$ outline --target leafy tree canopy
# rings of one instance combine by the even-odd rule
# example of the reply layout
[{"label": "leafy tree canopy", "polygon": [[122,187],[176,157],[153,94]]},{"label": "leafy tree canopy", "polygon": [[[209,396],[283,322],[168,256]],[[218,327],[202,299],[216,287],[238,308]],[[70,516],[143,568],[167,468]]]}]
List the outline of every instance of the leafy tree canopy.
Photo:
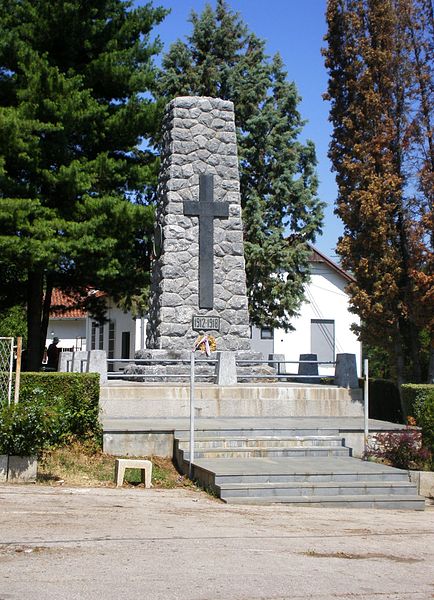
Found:
[{"label": "leafy tree canopy", "polygon": [[[328,98],[331,102],[330,118],[334,128],[329,154],[336,172],[339,191],[336,211],[346,225],[338,246],[344,267],[352,270],[356,281],[349,286],[353,310],[361,317],[360,337],[364,342],[381,348],[388,353],[391,369],[400,383],[406,379],[416,382],[427,376],[430,382],[434,377],[434,258],[433,249],[434,215],[433,210],[434,150],[432,130],[434,100],[433,63],[434,18],[431,0],[329,0],[327,12],[328,29],[327,38],[328,46],[324,52],[329,73]],[[423,363],[428,335],[431,357]]]},{"label": "leafy tree canopy", "polygon": [[158,164],[150,152],[140,149],[141,142],[156,134],[158,106],[146,93],[153,89],[155,74],[152,58],[160,49],[159,43],[151,40],[151,29],[164,18],[166,11],[148,4],[134,9],[132,1],[112,0],[0,0],[0,267],[5,267],[0,278],[9,281],[11,273],[16,272],[27,293],[30,368],[38,368],[45,339],[50,293],[53,286],[74,289],[91,284],[116,295],[126,289],[133,293],[146,284],[149,268],[147,244],[154,212],[146,203],[148,190],[154,185]]}]

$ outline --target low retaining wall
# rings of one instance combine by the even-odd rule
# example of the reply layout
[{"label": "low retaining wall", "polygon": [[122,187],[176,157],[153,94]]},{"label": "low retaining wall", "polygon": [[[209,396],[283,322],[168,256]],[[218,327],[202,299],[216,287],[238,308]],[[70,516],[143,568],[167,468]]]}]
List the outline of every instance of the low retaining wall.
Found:
[{"label": "low retaining wall", "polygon": [[[342,417],[354,417],[363,416],[362,390],[341,388],[333,386],[315,386],[291,384],[255,385],[239,384],[235,386],[196,385],[195,393],[195,408],[197,417],[327,417],[331,416]],[[100,407],[104,418],[177,418],[188,417],[190,409],[189,390],[188,385],[176,385],[140,384],[132,385],[118,384],[101,386]]]}]

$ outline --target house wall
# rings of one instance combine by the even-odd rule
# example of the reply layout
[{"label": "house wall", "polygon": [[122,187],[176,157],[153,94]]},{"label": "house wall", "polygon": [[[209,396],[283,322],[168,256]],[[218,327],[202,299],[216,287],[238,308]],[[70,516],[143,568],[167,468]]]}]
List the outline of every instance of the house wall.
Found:
[{"label": "house wall", "polygon": [[[261,337],[261,329],[253,326],[251,328],[251,341],[252,349],[256,352],[260,352],[263,356],[264,359],[268,359],[268,356],[274,352],[274,339],[265,338]],[[273,329],[271,331],[274,336]]]},{"label": "house wall", "polygon": [[[275,335],[275,353],[285,353],[287,360],[298,360],[301,353],[313,353],[311,334],[312,320],[334,321],[334,359],[337,353],[348,353],[355,354],[359,375],[361,362],[361,344],[350,330],[351,324],[359,321],[357,316],[349,312],[348,294],[344,291],[348,281],[324,263],[313,263],[311,267],[311,281],[306,288],[306,302],[302,305],[300,316],[293,323],[295,330],[286,334],[283,330],[276,330]],[[327,375],[332,375],[334,371],[334,366],[321,366],[318,374]]]},{"label": "house wall", "polygon": [[50,345],[54,337],[58,337],[60,340],[58,347],[62,349],[86,350],[86,322],[85,318],[65,319],[50,319],[49,322],[47,331],[46,348]]},{"label": "house wall", "polygon": [[[361,345],[350,329],[352,323],[359,323],[357,316],[349,312],[348,296],[345,291],[347,280],[325,263],[311,263],[311,281],[306,288],[306,302],[302,305],[299,317],[293,320],[294,331],[286,333],[283,329],[275,329],[274,334],[274,353],[285,355],[286,360],[298,361],[300,354],[312,354],[312,343],[311,336],[312,320],[325,320],[334,322],[334,359],[337,353],[351,353],[356,355],[358,374],[361,374]],[[334,366],[320,366],[319,375],[334,375]],[[287,365],[287,372],[297,373],[299,365]],[[252,338],[252,349],[259,352],[261,348],[255,344],[255,334]]]},{"label": "house wall", "polygon": [[[120,358],[122,354],[122,336],[123,332],[129,332],[130,336],[128,352],[128,358],[132,358],[134,355],[136,340],[136,323],[130,313],[126,313],[109,302],[106,314],[107,321],[101,325],[96,324],[94,345],[92,342],[92,324],[94,320],[88,317],[86,320],[86,328],[87,348],[91,350],[93,344],[95,349],[104,349],[109,355],[110,342],[109,338],[110,334],[110,322],[114,324],[113,357]],[[102,328],[102,338],[100,334]]]}]

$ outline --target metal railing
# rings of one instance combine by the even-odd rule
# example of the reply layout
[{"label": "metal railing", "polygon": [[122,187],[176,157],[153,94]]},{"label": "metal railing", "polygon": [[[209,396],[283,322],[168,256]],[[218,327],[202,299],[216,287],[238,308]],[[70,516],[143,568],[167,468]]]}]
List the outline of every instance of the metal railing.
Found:
[{"label": "metal railing", "polygon": [[[136,378],[147,379],[158,379],[175,380],[180,378],[188,380],[190,377],[190,372],[166,373],[145,372],[137,373],[125,373],[120,366],[119,371],[112,368],[121,365],[141,365],[145,366],[174,365],[190,365],[190,357],[173,359],[147,358],[121,359],[117,358],[107,359],[108,369],[107,375],[108,379],[132,379]],[[335,361],[315,361],[311,360],[303,361],[293,361],[265,359],[258,360],[248,359],[236,359],[236,365],[240,367],[250,367],[263,365],[277,369],[274,373],[239,373],[239,379],[274,379],[288,380],[297,379],[315,379],[319,380],[332,378],[332,375],[323,374],[295,373],[284,372],[282,365],[288,365],[292,364],[301,365],[314,365],[335,366]],[[195,358],[195,365],[216,365],[218,361],[216,358]],[[196,378],[209,378],[212,374],[206,374],[196,373]]]},{"label": "metal railing", "polygon": [[[148,358],[142,359],[107,359],[107,364],[115,366],[119,363],[129,365],[157,366],[172,365],[186,365],[190,366],[191,362],[190,356],[189,358],[171,359],[152,359]],[[171,379],[175,380],[181,378],[186,379],[190,379],[190,370],[185,373],[180,372],[176,373],[126,373],[120,370],[118,371],[108,369],[107,375],[108,379],[118,379],[147,378],[147,379],[158,378]],[[202,364],[217,365],[217,359],[213,358],[207,358],[205,359],[195,359],[195,364]],[[209,377],[209,375],[196,374],[196,377]]]}]

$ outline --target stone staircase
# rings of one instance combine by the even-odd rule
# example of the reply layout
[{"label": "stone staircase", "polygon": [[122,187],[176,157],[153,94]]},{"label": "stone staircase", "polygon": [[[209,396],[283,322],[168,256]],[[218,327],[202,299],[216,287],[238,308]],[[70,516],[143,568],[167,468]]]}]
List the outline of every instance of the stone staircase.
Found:
[{"label": "stone staircase", "polygon": [[[224,502],[242,504],[263,504],[280,503],[300,505],[424,510],[424,498],[417,495],[416,487],[410,483],[407,471],[353,458],[338,430],[316,428],[300,430],[294,429],[274,431],[264,429],[254,430],[227,430],[221,429],[196,431],[193,476],[202,486],[215,492]],[[177,431],[175,435],[175,459],[181,471],[189,473],[189,443],[187,431]]]}]

